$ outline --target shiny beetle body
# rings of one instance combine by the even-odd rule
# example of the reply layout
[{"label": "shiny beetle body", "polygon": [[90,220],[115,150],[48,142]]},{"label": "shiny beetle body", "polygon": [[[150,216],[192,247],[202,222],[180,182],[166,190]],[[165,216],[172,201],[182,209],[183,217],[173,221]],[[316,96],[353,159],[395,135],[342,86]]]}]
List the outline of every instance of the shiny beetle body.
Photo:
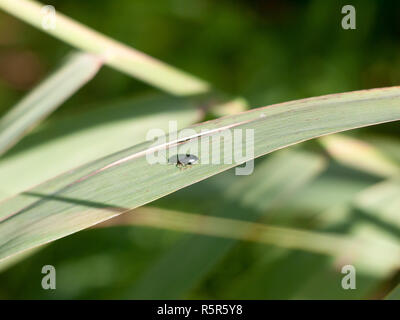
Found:
[{"label": "shiny beetle body", "polygon": [[168,162],[176,165],[176,167],[181,168],[185,168],[189,167],[198,162],[198,157],[194,155],[188,154],[179,154],[172,156],[168,161]]}]

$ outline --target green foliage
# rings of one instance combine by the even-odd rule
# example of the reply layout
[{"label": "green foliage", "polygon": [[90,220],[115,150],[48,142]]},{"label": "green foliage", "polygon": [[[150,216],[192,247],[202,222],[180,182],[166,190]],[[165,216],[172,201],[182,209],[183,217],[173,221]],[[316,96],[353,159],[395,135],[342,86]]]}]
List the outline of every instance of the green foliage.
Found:
[{"label": "green foliage", "polygon": [[46,81],[36,88],[25,98],[4,116],[0,123],[0,156],[12,146],[19,141],[24,134],[54,110],[96,74],[101,65],[100,59],[96,56],[83,53],[77,53],[70,56],[63,66]]},{"label": "green foliage", "polygon": [[[179,130],[186,127],[216,129],[226,126],[255,129],[255,157],[319,136],[400,119],[399,88],[356,92],[291,102],[267,108],[257,108],[269,104],[331,93],[396,85],[400,83],[400,70],[396,13],[400,9],[398,1],[352,1],[357,10],[357,30],[344,31],[340,27],[342,1],[279,1],[273,5],[250,1],[139,1],[121,0],[117,3],[101,0],[93,4],[76,0],[66,2],[61,0],[52,2],[57,10],[82,22],[75,30],[61,18],[58,31],[50,32],[64,44],[0,11],[0,42],[11,54],[0,57],[0,112],[6,114],[27,94],[15,80],[30,74],[37,83],[44,71],[55,67],[72,46],[101,55],[102,62],[123,72],[102,68],[96,77],[0,158],[0,258],[6,258],[0,262],[0,298],[96,299],[134,298],[303,299],[354,299],[377,298],[399,299],[397,283],[400,257],[400,184],[399,180],[400,146],[398,121],[317,139],[321,143],[305,142],[255,160],[255,173],[249,176],[235,176],[231,165],[196,165],[184,171],[172,166],[148,165],[143,154],[151,142],[143,143],[150,128],[168,129],[168,120],[177,120]],[[56,99],[46,104],[46,97],[26,108],[34,113],[19,113],[27,128],[55,108],[83,84],[70,77],[56,84]],[[18,7],[21,2],[0,0],[1,8],[40,28],[37,7]],[[57,291],[47,291],[40,288],[42,265],[53,264],[57,270]],[[357,290],[342,290],[341,266],[353,264],[357,271]],[[207,90],[211,85],[224,91],[227,98],[223,108],[210,92],[203,96],[190,96]],[[189,96],[184,98],[157,94],[148,86],[125,75],[127,74],[170,93]],[[231,103],[235,95],[244,96],[253,110],[238,114],[247,102]],[[17,68],[19,55],[29,57],[24,68]],[[203,124],[197,124],[221,114],[231,115]],[[86,228],[126,211],[127,212],[93,228]],[[185,73],[150,57],[165,61],[190,73]],[[87,32],[89,26],[109,37]],[[65,80],[76,87],[68,92]],[[189,74],[208,79],[208,84]],[[110,49],[106,55],[102,50],[108,45]],[[139,207],[151,201],[151,206]]]}]

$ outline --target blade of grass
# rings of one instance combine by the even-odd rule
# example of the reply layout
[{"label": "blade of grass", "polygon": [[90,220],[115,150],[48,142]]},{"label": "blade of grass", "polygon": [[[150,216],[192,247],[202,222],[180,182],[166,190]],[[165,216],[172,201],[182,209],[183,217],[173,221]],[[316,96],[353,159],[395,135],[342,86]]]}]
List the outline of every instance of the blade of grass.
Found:
[{"label": "blade of grass", "polygon": [[84,85],[95,75],[101,66],[101,62],[99,58],[93,55],[82,53],[76,53],[71,55],[59,70],[58,70],[44,81],[8,112],[0,121],[0,156],[21,139],[24,134],[52,112]]},{"label": "blade of grass", "polygon": [[[331,232],[331,233],[311,231],[269,225],[241,220],[209,216],[175,211],[152,207],[145,207],[132,210],[121,216],[98,225],[97,227],[104,227],[126,225],[142,226],[203,235],[261,243],[274,245],[291,249],[297,249],[305,251],[335,256],[342,256],[349,252],[356,255],[365,255],[374,258],[374,253],[371,249],[371,244],[351,236]],[[397,254],[400,256],[400,247]],[[377,247],[379,250],[379,243]]]},{"label": "blade of grass", "polygon": [[203,93],[209,90],[209,86],[207,83],[132,48],[99,33],[85,26],[58,12],[56,14],[56,28],[42,28],[42,22],[43,16],[42,9],[44,5],[38,2],[27,0],[0,0],[0,8],[7,12],[63,41],[84,51],[100,55],[106,64],[152,85],[160,88],[170,93],[178,95],[191,95]]},{"label": "blade of grass", "polygon": [[36,247],[29,250],[27,250],[11,257],[10,259],[4,260],[0,262],[0,273],[5,271],[13,266],[17,264],[21,261],[24,260],[34,254],[46,246],[39,246],[41,247]]},{"label": "blade of grass", "polygon": [[[388,88],[353,92],[295,101],[257,109],[196,125],[192,127],[196,134],[188,133],[178,140],[173,139],[169,143],[148,141],[98,160],[66,173],[31,190],[2,203],[0,209],[0,260],[19,252],[62,237],[118,215],[125,211],[142,205],[235,166],[241,163],[202,164],[196,165],[188,170],[180,170],[172,165],[150,164],[145,155],[151,151],[174,150],[178,144],[182,147],[197,147],[196,136],[205,135],[214,136],[223,131],[231,131],[235,129],[254,129],[254,155],[243,158],[242,163],[265,154],[315,137],[366,126],[400,119],[400,87]],[[198,153],[199,158],[208,157],[214,153],[223,154],[224,145],[215,143],[209,148]],[[233,148],[233,156],[242,155],[243,148]]]},{"label": "blade of grass", "polygon": [[[14,195],[66,171],[86,163],[141,142],[145,140],[148,129],[155,126],[163,130],[168,130],[168,120],[173,119],[177,121],[178,128],[183,128],[200,120],[202,116],[199,102],[194,99],[174,97],[161,94],[141,97],[126,98],[110,103],[96,103],[87,111],[57,119],[50,119],[46,124],[25,137],[22,141],[0,159],[0,181],[8,181],[0,186],[0,199]],[[98,146],[101,141],[101,148]],[[47,159],[46,163],[42,159]],[[24,175],[19,174],[24,171]]]},{"label": "blade of grass", "polygon": [[400,237],[400,179],[390,179],[376,184],[360,193],[355,199],[354,202],[355,207],[362,211],[366,214],[365,218],[371,219],[398,237]]},{"label": "blade of grass", "polygon": [[400,166],[394,161],[381,152],[372,145],[364,141],[355,138],[351,138],[344,135],[337,134],[320,138],[319,140],[322,145],[333,158],[345,165],[376,175],[384,177],[389,177],[400,174]]}]

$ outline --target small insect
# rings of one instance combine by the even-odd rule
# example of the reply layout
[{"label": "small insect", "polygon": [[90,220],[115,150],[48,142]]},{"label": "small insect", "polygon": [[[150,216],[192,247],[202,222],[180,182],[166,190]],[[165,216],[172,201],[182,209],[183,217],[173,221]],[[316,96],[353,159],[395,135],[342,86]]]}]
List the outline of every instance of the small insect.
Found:
[{"label": "small insect", "polygon": [[194,164],[198,162],[198,157],[194,155],[188,154],[178,154],[173,156],[168,160],[168,164],[169,163],[177,165],[175,166],[181,169],[190,167]]}]

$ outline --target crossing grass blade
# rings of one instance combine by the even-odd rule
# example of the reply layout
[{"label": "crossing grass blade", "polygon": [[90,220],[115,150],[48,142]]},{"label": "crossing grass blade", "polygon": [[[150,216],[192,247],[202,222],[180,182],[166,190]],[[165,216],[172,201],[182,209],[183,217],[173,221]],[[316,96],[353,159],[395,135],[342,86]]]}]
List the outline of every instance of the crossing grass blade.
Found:
[{"label": "crossing grass blade", "polygon": [[297,249],[330,255],[343,255],[346,249],[353,246],[360,250],[370,251],[370,247],[355,239],[338,234],[328,234],[291,228],[279,227],[253,222],[249,222],[242,220],[208,216],[204,215],[194,214],[151,207],[144,207],[131,212],[134,214],[113,219],[100,226],[104,227],[112,225],[129,225],[150,227],[223,238],[240,240],[270,244],[292,249]]},{"label": "crossing grass blade", "polygon": [[42,9],[46,6],[38,2],[29,0],[0,0],[0,8],[41,30],[81,50],[101,56],[105,64],[109,65],[121,71],[175,95],[191,95],[203,93],[209,90],[209,84],[191,75],[181,71],[156,59],[104,35],[64,15],[59,12],[55,12],[56,24],[56,28],[43,28],[42,24],[45,10]]},{"label": "crossing grass blade", "polygon": [[22,138],[24,134],[35,126],[40,121],[51,113],[85,84],[96,74],[101,65],[100,59],[96,56],[84,53],[76,53],[71,55],[63,65],[53,74],[32,91],[21,101],[8,112],[0,121],[0,156],[4,153]]},{"label": "crossing grass blade", "polygon": [[[2,203],[0,209],[0,259],[4,259],[17,253],[60,238],[116,216],[130,209],[138,207],[180,189],[254,158],[291,145],[320,136],[375,124],[400,120],[400,87],[387,88],[361,91],[319,97],[289,102],[257,109],[192,126],[193,132],[184,131],[180,137],[166,143],[161,141],[148,141],[100,159],[70,171]],[[193,148],[198,144],[195,138],[204,135],[212,137],[228,132],[232,133],[233,129],[254,129],[254,141],[248,143],[254,145],[254,155],[248,155],[236,163],[206,164],[198,164],[186,170],[180,170],[173,165],[150,164],[145,155],[153,151],[171,150],[175,152],[177,148]],[[212,144],[210,148],[198,152],[199,159],[205,158],[214,152],[222,154],[224,146],[220,144]],[[241,155],[246,146],[243,141],[240,148],[233,148],[233,159]]]},{"label": "crossing grass blade", "polygon": [[323,146],[331,156],[339,162],[347,166],[375,175],[385,177],[392,177],[400,174],[400,167],[398,163],[376,148],[367,142],[354,138],[348,137],[344,135],[337,134],[324,137],[319,139]]}]

